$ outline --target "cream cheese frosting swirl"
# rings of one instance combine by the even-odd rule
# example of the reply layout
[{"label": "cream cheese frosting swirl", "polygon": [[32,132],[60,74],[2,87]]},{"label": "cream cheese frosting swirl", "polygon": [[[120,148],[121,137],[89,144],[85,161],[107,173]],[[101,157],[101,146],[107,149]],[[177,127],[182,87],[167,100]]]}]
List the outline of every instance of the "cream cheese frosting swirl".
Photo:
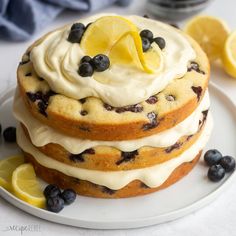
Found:
[{"label": "cream cheese frosting swirl", "polygon": [[[81,77],[78,73],[78,66],[81,59],[84,55],[79,43],[71,43],[67,40],[71,25],[66,26],[50,33],[40,40],[36,46],[32,50],[30,56],[34,67],[38,75],[46,80],[53,91],[75,99],[79,99],[92,96],[97,97],[109,104],[116,107],[124,106],[138,103],[163,90],[173,79],[181,77],[187,72],[187,64],[197,56],[186,37],[179,31],[170,26],[157,21],[137,16],[124,16],[135,24],[139,30],[148,29],[152,31],[155,37],[159,36],[164,38],[166,42],[166,47],[162,51],[163,65],[161,70],[157,73],[149,74],[139,69],[132,68],[124,65],[112,64],[109,69],[101,73],[95,73],[90,77]],[[78,21],[86,25],[105,15],[100,14]],[[108,15],[115,15],[113,14],[105,14]]]}]

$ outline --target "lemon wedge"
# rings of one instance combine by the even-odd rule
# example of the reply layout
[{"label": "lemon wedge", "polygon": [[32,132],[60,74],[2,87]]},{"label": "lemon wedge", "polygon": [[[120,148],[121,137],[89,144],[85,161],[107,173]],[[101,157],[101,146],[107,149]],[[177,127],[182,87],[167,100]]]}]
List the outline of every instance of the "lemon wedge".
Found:
[{"label": "lemon wedge", "polygon": [[209,16],[197,16],[190,20],[185,27],[185,32],[195,39],[200,45],[206,53],[208,57],[211,61],[213,61],[221,57],[221,56],[225,42],[229,34],[229,29],[225,22],[215,17]]},{"label": "lemon wedge", "polygon": [[161,56],[161,50],[157,47],[153,47],[144,53],[142,49],[142,42],[137,28],[132,22],[127,19],[123,17],[117,16],[106,16],[100,18],[93,23],[91,25],[85,32],[82,38],[81,43],[81,47],[86,55],[93,56],[101,53],[109,56],[111,63],[115,63],[128,65],[137,67],[143,70],[148,73],[153,73],[157,71],[160,67],[162,58]]},{"label": "lemon wedge", "polygon": [[12,185],[11,183],[13,171],[20,165],[24,163],[24,157],[20,155],[15,155],[17,156],[12,156],[0,161],[0,186],[10,191],[12,190]]},{"label": "lemon wedge", "polygon": [[231,33],[229,37],[228,37],[224,46],[224,52],[223,50],[222,60],[225,71],[230,75],[235,78],[236,78],[236,31],[235,31]]},{"label": "lemon wedge", "polygon": [[17,167],[13,173],[12,178],[12,185],[14,193],[17,197],[25,201],[34,206],[42,208],[45,206],[45,198],[43,194],[43,192],[38,181],[37,180],[35,172],[33,166],[30,164],[23,164],[18,167]]}]

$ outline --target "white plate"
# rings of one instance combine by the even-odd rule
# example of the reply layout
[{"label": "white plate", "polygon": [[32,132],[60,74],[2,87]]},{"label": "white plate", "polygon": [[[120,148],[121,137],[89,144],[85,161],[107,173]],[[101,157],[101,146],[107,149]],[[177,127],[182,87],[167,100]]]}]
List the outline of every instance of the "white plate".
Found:
[{"label": "white plate", "polygon": [[[18,199],[0,187],[0,195],[13,205],[35,216],[51,221],[63,224],[96,229],[113,229],[136,228],[160,223],[176,219],[197,210],[204,206],[209,204],[233,181],[235,181],[235,174],[228,175],[219,183],[213,183],[208,180],[206,176],[208,168],[204,164],[202,160],[189,175],[174,185],[161,191],[145,196],[126,199],[98,199],[78,196],[75,203],[64,208],[58,215],[41,209],[36,208]],[[211,84],[210,89],[211,98],[212,102],[211,107],[215,123],[213,134],[207,148],[218,148],[224,155],[228,154],[236,157],[236,121],[236,108],[229,98],[220,91],[216,86]],[[15,121],[12,116],[11,112],[13,89],[0,98],[0,122],[4,128],[10,125],[15,125]],[[0,152],[1,159],[11,154],[17,153],[17,148],[15,144],[6,144],[1,139]]]}]

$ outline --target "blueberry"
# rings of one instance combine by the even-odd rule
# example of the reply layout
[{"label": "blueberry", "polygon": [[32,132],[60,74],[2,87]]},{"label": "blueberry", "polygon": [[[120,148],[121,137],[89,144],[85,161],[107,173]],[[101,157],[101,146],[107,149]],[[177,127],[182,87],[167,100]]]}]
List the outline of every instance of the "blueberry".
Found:
[{"label": "blueberry", "polygon": [[85,30],[85,28],[74,28],[74,29],[70,31],[68,38],[68,41],[72,43],[80,43],[80,42]]},{"label": "blueberry", "polygon": [[85,62],[87,62],[91,64],[92,60],[93,59],[89,56],[86,56],[82,57],[82,58],[80,62],[81,64]]},{"label": "blueberry", "polygon": [[37,105],[38,105],[39,111],[40,113],[46,117],[48,116],[46,110],[48,105],[47,101],[46,103],[42,100],[40,101],[39,101]]},{"label": "blueberry", "polygon": [[83,116],[85,116],[89,113],[85,110],[83,110],[79,113]]},{"label": "blueberry", "polygon": [[47,210],[53,212],[57,213],[61,211],[64,207],[64,201],[61,197],[57,196],[53,197],[48,197],[46,200],[46,206]]},{"label": "blueberry", "polygon": [[218,164],[222,157],[222,155],[218,150],[214,149],[210,150],[209,149],[206,153],[205,152],[204,159],[208,166],[212,166],[213,165]]},{"label": "blueberry", "polygon": [[67,190],[64,190],[60,196],[64,201],[66,205],[68,205],[74,202],[76,198],[76,192],[74,190],[70,189],[65,189]]},{"label": "blueberry", "polygon": [[157,37],[153,39],[153,43],[154,42],[158,45],[161,50],[165,48],[166,44],[165,40],[161,37]]},{"label": "blueberry", "polygon": [[151,18],[146,14],[144,14],[143,17],[146,18]]},{"label": "blueberry", "polygon": [[146,29],[144,31],[143,29],[140,33],[141,38],[147,38],[151,43],[153,39],[153,34],[150,30]]},{"label": "blueberry", "polygon": [[44,190],[44,194],[46,198],[51,197],[55,197],[61,194],[61,191],[58,186],[51,184],[47,186]]},{"label": "blueberry", "polygon": [[81,23],[74,23],[71,28],[71,30],[80,29],[85,30],[85,26]]},{"label": "blueberry", "polygon": [[16,128],[14,127],[9,127],[5,129],[3,133],[4,140],[7,142],[14,143],[12,142],[16,142]]},{"label": "blueberry", "polygon": [[229,156],[225,156],[220,160],[219,164],[224,168],[226,172],[230,172],[234,170],[235,168],[235,159],[233,157]]},{"label": "blueberry", "polygon": [[78,72],[80,76],[85,77],[92,76],[94,71],[94,70],[91,64],[87,62],[83,62],[85,63],[80,64]]},{"label": "blueberry", "polygon": [[144,38],[140,38],[142,39],[142,46],[143,52],[145,52],[149,49],[151,45],[150,41],[146,38],[142,37]]},{"label": "blueberry", "polygon": [[26,92],[26,94],[30,101],[35,102],[37,99],[37,97],[35,93],[30,92]]},{"label": "blueberry", "polygon": [[209,168],[208,173],[208,177],[211,181],[216,182],[217,182],[224,178],[225,174],[225,170],[221,165],[217,164],[215,165],[213,165]]},{"label": "blueberry", "polygon": [[99,72],[105,71],[105,70],[109,68],[110,64],[110,60],[109,59],[106,55],[102,54],[99,54],[95,56],[92,61],[94,66],[94,69]]}]

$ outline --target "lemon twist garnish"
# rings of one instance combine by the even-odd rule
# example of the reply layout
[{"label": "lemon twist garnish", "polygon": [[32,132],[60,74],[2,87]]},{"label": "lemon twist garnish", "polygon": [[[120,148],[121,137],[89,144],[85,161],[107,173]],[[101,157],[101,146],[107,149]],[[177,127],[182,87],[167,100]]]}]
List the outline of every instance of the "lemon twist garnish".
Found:
[{"label": "lemon twist garnish", "polygon": [[111,61],[111,63],[124,64],[137,67],[143,70],[148,73],[152,73],[156,72],[161,68],[162,62],[162,58],[161,51],[158,46],[154,46],[144,53],[142,49],[142,42],[136,26],[130,21],[125,18],[118,16],[106,16],[102,17],[93,23],[85,32],[82,39],[81,43],[81,47],[87,55],[92,56],[102,53],[108,55]]},{"label": "lemon twist garnish", "polygon": [[127,64],[134,65],[148,73],[151,73],[156,72],[161,68],[162,62],[162,56],[160,48],[157,45],[153,44],[152,46],[147,52],[143,53],[142,46],[142,42],[138,32],[134,31],[132,31],[122,36],[121,39],[116,42],[111,49],[109,55],[110,58],[112,63],[123,64]]}]

